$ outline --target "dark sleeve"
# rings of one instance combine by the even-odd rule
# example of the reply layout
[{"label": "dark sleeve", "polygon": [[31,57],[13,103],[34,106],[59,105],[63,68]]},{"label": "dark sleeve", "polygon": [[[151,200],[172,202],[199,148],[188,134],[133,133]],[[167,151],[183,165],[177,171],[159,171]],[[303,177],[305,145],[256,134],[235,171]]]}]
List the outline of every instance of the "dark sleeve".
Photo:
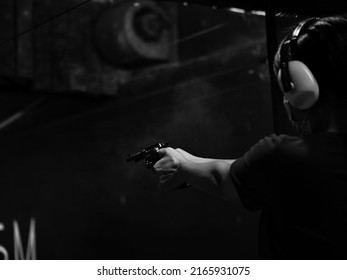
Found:
[{"label": "dark sleeve", "polygon": [[255,145],[242,157],[236,160],[230,167],[230,175],[239,197],[246,208],[253,211],[267,207],[271,205],[274,187],[277,181],[276,160],[276,154],[277,146],[280,140],[280,136],[273,135],[264,138]]}]

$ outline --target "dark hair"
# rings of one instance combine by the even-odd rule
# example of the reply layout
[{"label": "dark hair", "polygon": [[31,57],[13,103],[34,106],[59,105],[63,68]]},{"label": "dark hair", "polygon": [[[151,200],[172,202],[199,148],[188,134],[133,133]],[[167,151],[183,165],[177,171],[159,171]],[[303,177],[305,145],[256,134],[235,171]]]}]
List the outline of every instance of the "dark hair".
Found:
[{"label": "dark hair", "polygon": [[[306,64],[316,78],[320,88],[330,89],[338,96],[347,97],[347,93],[344,94],[341,89],[346,88],[347,84],[347,17],[343,15],[319,18],[306,26],[301,31],[297,41],[297,47],[293,53],[292,51],[292,59],[299,60]],[[290,33],[281,43],[274,59],[274,68],[277,74],[280,63],[280,50],[283,43],[292,34]]]}]

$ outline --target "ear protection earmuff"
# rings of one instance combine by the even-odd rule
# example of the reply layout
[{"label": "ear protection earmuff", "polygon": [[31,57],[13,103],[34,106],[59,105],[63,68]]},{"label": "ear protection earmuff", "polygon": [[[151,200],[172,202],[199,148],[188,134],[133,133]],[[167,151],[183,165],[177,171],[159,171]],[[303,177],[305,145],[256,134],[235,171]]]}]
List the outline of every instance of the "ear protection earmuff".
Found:
[{"label": "ear protection earmuff", "polygon": [[317,81],[308,67],[301,61],[292,59],[293,53],[297,47],[297,39],[300,33],[303,28],[317,19],[318,18],[311,18],[304,21],[297,26],[289,37],[283,43],[280,50],[280,70],[278,71],[277,78],[279,86],[285,97],[293,107],[303,110],[311,108],[317,101],[319,97],[319,87]]}]

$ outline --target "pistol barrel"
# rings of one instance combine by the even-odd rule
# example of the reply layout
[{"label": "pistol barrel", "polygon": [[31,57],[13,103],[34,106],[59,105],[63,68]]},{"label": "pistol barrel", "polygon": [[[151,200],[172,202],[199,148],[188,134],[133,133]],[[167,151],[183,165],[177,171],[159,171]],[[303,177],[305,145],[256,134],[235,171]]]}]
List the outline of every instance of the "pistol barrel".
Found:
[{"label": "pistol barrel", "polygon": [[143,151],[133,154],[129,154],[126,160],[127,162],[131,162],[132,161],[137,162],[143,159],[144,159],[145,155],[144,156],[145,152]]}]

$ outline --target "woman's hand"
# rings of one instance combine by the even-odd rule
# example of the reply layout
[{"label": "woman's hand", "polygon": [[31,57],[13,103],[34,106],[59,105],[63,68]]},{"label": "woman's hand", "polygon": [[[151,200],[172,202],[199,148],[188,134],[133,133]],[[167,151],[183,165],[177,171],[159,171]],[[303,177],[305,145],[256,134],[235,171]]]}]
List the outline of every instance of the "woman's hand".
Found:
[{"label": "woman's hand", "polygon": [[161,148],[158,152],[161,158],[158,162],[156,162],[153,168],[155,175],[159,178],[159,182],[158,187],[160,190],[165,191],[171,190],[179,187],[185,183],[185,178],[184,173],[182,168],[182,164],[188,160],[186,154],[184,157],[183,153],[184,151],[180,149],[166,148]]}]

